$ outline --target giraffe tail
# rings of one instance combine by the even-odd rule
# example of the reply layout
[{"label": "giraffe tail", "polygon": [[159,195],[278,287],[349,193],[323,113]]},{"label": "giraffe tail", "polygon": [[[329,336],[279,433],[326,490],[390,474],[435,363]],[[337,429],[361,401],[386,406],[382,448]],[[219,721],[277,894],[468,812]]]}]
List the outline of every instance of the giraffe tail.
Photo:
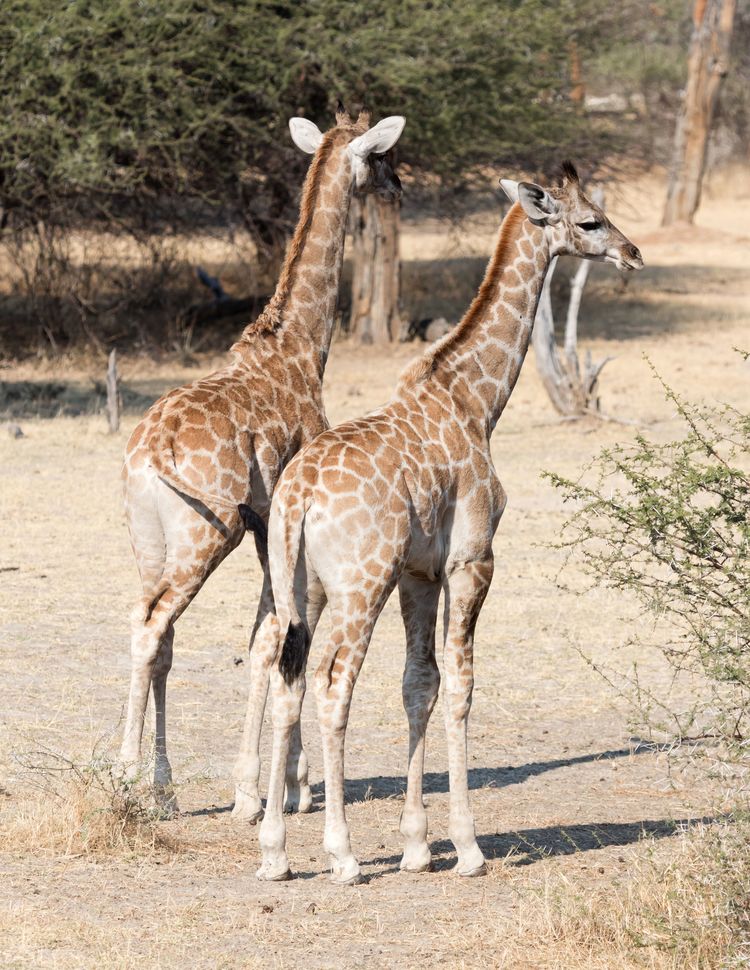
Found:
[{"label": "giraffe tail", "polygon": [[267,541],[268,537],[266,524],[258,513],[250,506],[241,502],[237,507],[246,530],[254,533],[259,544],[267,551]]},{"label": "giraffe tail", "polygon": [[290,685],[304,673],[311,639],[306,623],[299,615],[296,605],[295,588],[295,577],[302,539],[305,518],[312,499],[311,495],[304,498],[302,504],[288,508],[283,516],[273,507],[271,525],[280,524],[282,545],[281,554],[276,560],[277,576],[273,575],[274,565],[272,561],[272,575],[274,590],[280,591],[277,602],[286,600],[290,618],[279,660],[279,668],[285,682]]},{"label": "giraffe tail", "polygon": [[295,623],[290,622],[283,644],[279,664],[280,672],[286,684],[290,686],[301,676],[305,669],[310,643],[310,637],[309,632],[304,622]]}]

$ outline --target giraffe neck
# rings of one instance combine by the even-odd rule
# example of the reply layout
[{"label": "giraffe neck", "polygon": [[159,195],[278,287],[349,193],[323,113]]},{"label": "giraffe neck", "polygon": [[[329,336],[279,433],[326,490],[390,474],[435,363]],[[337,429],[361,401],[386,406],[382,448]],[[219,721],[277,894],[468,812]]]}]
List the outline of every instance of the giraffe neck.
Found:
[{"label": "giraffe neck", "polygon": [[458,396],[468,399],[470,407],[480,413],[486,422],[488,434],[492,432],[515,386],[528,348],[537,307],[550,259],[549,243],[543,229],[530,222],[519,205],[515,203],[502,223],[494,253],[477,295],[461,322],[425,359],[428,375],[448,386]]},{"label": "giraffe neck", "polygon": [[274,334],[283,342],[285,356],[297,355],[316,360],[321,378],[330,345],[342,266],[346,226],[352,189],[352,169],[346,143],[335,137],[336,129],[328,133],[312,162],[303,189],[300,218],[286,255],[275,293],[258,319],[246,327],[240,339],[232,349],[242,354],[257,333]]}]

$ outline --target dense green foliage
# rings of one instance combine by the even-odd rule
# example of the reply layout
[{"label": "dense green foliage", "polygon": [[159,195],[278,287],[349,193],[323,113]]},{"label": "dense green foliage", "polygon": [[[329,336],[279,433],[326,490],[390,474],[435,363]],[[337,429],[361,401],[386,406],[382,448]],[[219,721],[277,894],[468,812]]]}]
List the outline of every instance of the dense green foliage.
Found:
[{"label": "dense green foliage", "polygon": [[[408,118],[398,152],[411,204],[425,196],[461,200],[468,186],[495,186],[499,171],[548,173],[566,156],[574,158],[585,176],[628,155],[641,161],[667,158],[690,29],[690,0],[626,0],[618,6],[599,0],[373,0],[366,4],[339,0],[99,0],[4,0],[0,8],[0,243],[16,266],[12,298],[0,318],[0,349],[16,353],[17,321],[35,321],[29,331],[58,350],[96,332],[106,344],[118,333],[132,340],[145,309],[161,320],[191,299],[190,267],[177,288],[172,257],[154,243],[162,231],[244,227],[251,233],[266,267],[273,271],[296,215],[296,200],[308,159],[293,147],[286,128],[289,116],[303,114],[327,129],[339,97],[351,108],[366,103],[377,117],[399,112]],[[102,264],[81,267],[66,252],[71,230],[85,227],[130,234],[138,247],[146,278],[114,274]],[[749,0],[740,0],[739,80],[732,87],[734,131],[747,134],[747,17]],[[591,113],[576,96],[576,63],[589,94],[622,93],[631,106],[623,113]],[[181,296],[170,305],[162,288],[167,277]]]},{"label": "dense green foliage", "polygon": [[750,417],[727,406],[719,409],[687,403],[665,389],[686,424],[685,437],[660,445],[639,434],[634,443],[603,451],[593,465],[594,485],[549,476],[565,497],[579,505],[567,524],[562,545],[575,553],[588,575],[602,585],[634,594],[649,615],[666,621],[667,636],[660,648],[675,671],[698,675],[697,692],[688,707],[678,710],[666,703],[658,705],[678,734],[696,729],[715,733],[745,747],[750,733]]},{"label": "dense green foliage", "polygon": [[451,183],[494,163],[548,170],[564,152],[590,163],[617,143],[612,130],[585,115],[570,98],[570,43],[575,41],[585,62],[622,42],[632,4],[612,14],[610,5],[592,0],[547,4],[539,0],[405,0],[273,2],[266,0],[74,0],[53,6],[43,0],[7,0],[0,8],[0,105],[4,131],[0,144],[0,205],[14,213],[61,218],[60,206],[82,218],[178,218],[188,201],[192,220],[206,203],[267,229],[288,218],[304,161],[290,144],[285,125],[290,114],[303,113],[327,128],[336,99],[369,104],[377,114],[404,113],[409,121],[400,149],[402,161]]}]

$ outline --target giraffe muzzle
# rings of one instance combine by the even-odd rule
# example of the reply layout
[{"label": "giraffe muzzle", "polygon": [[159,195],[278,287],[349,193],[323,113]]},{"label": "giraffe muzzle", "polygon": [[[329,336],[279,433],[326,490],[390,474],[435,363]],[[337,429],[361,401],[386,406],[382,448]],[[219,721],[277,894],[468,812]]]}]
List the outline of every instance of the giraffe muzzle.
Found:
[{"label": "giraffe muzzle", "polygon": [[625,271],[633,271],[642,269],[644,265],[642,255],[639,249],[631,243],[627,243],[621,247],[619,255],[616,264],[618,269]]}]

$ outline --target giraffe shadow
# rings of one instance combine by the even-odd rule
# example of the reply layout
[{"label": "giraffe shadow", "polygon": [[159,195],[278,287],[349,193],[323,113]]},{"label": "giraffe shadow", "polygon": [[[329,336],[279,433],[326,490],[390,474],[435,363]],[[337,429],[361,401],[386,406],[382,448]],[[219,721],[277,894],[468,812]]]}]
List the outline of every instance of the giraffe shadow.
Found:
[{"label": "giraffe shadow", "polygon": [[[470,790],[501,788],[522,783],[529,779],[550,771],[600,761],[607,761],[659,751],[659,746],[634,738],[631,746],[546,761],[528,763],[524,765],[468,769],[468,786]],[[392,776],[376,776],[345,780],[345,804],[367,801],[404,798],[406,782],[405,775]],[[447,794],[449,790],[448,772],[425,772],[423,782],[423,794]],[[320,781],[311,785],[313,800],[312,812],[323,811],[325,801],[324,782]],[[185,812],[186,815],[199,816],[230,813],[232,804]]]},{"label": "giraffe shadow", "polygon": [[[623,847],[634,844],[644,839],[659,839],[671,837],[696,825],[711,824],[719,820],[711,815],[697,818],[667,819],[646,819],[630,822],[600,822],[552,826],[519,830],[511,832],[478,835],[477,840],[486,860],[503,859],[506,865],[517,867],[531,865],[548,858],[581,854],[610,847]],[[455,848],[449,839],[442,839],[431,842],[434,871],[447,871],[455,866]],[[389,867],[368,875],[372,879],[398,871],[401,854],[368,859],[367,865]]]},{"label": "giraffe shadow", "polygon": [[[520,783],[549,771],[600,761],[606,761],[653,752],[653,746],[640,745],[633,747],[624,747],[570,757],[530,763],[518,766],[476,768],[468,769],[468,789],[502,788]],[[345,780],[345,803],[396,798],[403,797],[406,783],[405,775],[392,776],[376,776]],[[427,794],[444,794],[449,792],[449,780],[447,772],[425,772],[422,790]],[[322,807],[324,799],[324,786],[321,781],[311,786],[314,808]]]}]

